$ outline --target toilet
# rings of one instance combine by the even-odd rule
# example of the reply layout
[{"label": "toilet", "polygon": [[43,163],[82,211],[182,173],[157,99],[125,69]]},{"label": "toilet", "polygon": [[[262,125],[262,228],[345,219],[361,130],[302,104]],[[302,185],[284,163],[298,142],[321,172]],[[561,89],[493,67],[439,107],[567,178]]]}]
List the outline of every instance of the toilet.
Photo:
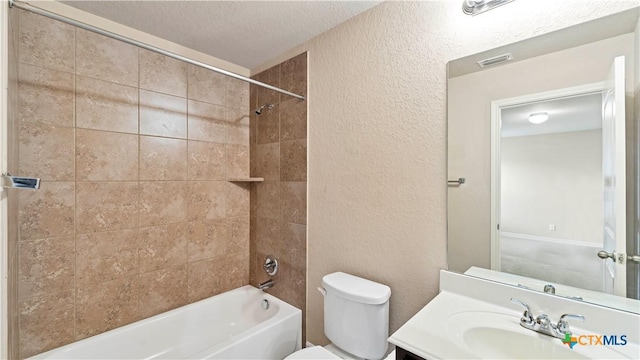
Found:
[{"label": "toilet", "polygon": [[342,272],[337,272],[323,276],[322,285],[319,289],[324,296],[324,328],[325,334],[332,344],[325,346],[316,346],[300,349],[284,359],[381,359],[386,355],[389,320],[389,299],[392,291],[388,286]]}]

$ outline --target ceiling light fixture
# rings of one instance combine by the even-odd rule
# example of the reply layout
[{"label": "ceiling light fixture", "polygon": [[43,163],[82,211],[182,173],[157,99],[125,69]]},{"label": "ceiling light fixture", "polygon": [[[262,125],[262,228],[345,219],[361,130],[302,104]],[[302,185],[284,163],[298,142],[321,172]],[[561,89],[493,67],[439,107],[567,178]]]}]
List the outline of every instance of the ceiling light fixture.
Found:
[{"label": "ceiling light fixture", "polygon": [[549,116],[547,112],[536,112],[538,113],[534,113],[530,114],[528,121],[532,123],[535,124],[540,124],[546,122],[549,118]]},{"label": "ceiling light fixture", "polygon": [[515,0],[464,0],[462,8],[465,14],[474,16],[476,15],[495,8]]}]

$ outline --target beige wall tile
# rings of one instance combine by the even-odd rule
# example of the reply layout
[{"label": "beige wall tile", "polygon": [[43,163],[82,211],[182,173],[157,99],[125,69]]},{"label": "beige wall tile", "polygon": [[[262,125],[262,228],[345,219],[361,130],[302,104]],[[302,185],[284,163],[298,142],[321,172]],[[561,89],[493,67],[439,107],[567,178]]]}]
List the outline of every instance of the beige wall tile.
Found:
[{"label": "beige wall tile", "polygon": [[19,255],[20,259],[19,278],[19,299],[24,299],[62,291],[71,290],[74,288],[75,257],[74,251],[75,243],[73,236],[66,236],[64,237],[52,238],[30,241],[24,241],[19,244]]},{"label": "beige wall tile", "polygon": [[185,140],[144,136],[140,136],[140,180],[187,180],[187,141]]},{"label": "beige wall tile", "polygon": [[88,182],[77,182],[76,201],[77,234],[81,234],[112,230],[130,229],[138,226],[138,211],[139,187],[137,182],[100,182],[96,183]]},{"label": "beige wall tile", "polygon": [[110,330],[133,322],[139,319],[138,310],[139,286],[138,281],[136,276],[132,276],[85,287],[79,287],[77,291],[76,306],[76,319],[75,323],[76,339],[78,340]]},{"label": "beige wall tile", "polygon": [[75,78],[73,74],[20,63],[18,91],[19,101],[19,119],[23,122],[37,122],[60,126],[65,126],[70,127],[74,126],[74,114]]},{"label": "beige wall tile", "polygon": [[137,275],[138,271],[138,229],[129,229],[120,231],[95,233],[91,234],[79,235],[76,238],[76,287],[82,286],[93,285],[120,278]]},{"label": "beige wall tile", "polygon": [[19,171],[21,176],[39,177],[44,181],[71,181],[75,178],[74,163],[74,128],[59,127],[33,123],[25,123],[20,126],[19,135]]},{"label": "beige wall tile", "polygon": [[75,184],[67,182],[65,183],[58,183],[42,182],[39,191],[21,191],[19,194],[19,208],[20,236],[22,240],[45,238],[54,237],[73,234],[75,222],[74,208],[75,194]]},{"label": "beige wall tile", "polygon": [[257,98],[257,94],[258,86],[250,83],[249,88],[250,97],[249,100],[249,108],[250,114],[254,114],[254,109],[256,109],[258,105],[257,104],[258,99]]},{"label": "beige wall tile", "polygon": [[249,128],[250,122],[250,116],[248,110],[240,110],[228,108],[226,111],[226,127],[227,135],[226,140],[227,144],[233,144],[248,145],[250,134]]},{"label": "beige wall tile", "polygon": [[189,264],[188,279],[188,301],[193,302],[207,298],[222,293],[225,286],[225,280],[223,276],[225,262],[220,258],[197,261]]},{"label": "beige wall tile", "polygon": [[179,266],[160,270],[139,275],[140,287],[139,308],[141,317],[146,318],[181,306],[187,304],[187,265]]},{"label": "beige wall tile", "polygon": [[197,140],[213,142],[224,143],[226,139],[226,129],[225,108],[219,106],[197,101],[189,100],[188,103],[188,138],[192,140]]},{"label": "beige wall tile", "polygon": [[307,54],[304,53],[286,61],[281,64],[281,83],[282,89],[301,95],[306,95],[307,85]]},{"label": "beige wall tile", "polygon": [[190,262],[222,256],[227,252],[230,241],[229,225],[225,220],[212,221],[197,221],[189,223],[188,248],[188,261]]},{"label": "beige wall tile", "polygon": [[280,168],[281,180],[286,181],[306,181],[307,177],[307,144],[306,140],[295,140],[291,141],[285,141],[280,143]]},{"label": "beige wall tile", "polygon": [[189,221],[208,220],[216,220],[225,218],[226,200],[226,186],[227,182],[223,181],[188,181],[189,191],[188,217]]},{"label": "beige wall tile", "polygon": [[275,181],[266,181],[254,184],[256,195],[256,208],[255,212],[257,216],[275,219],[280,219],[280,183]]},{"label": "beige wall tile", "polygon": [[26,358],[34,355],[60,346],[74,341],[74,291],[64,291],[66,292],[54,293],[44,297],[39,297],[21,301],[19,305],[20,327],[20,358]]},{"label": "beige wall tile", "polygon": [[282,257],[283,245],[281,241],[281,229],[280,220],[258,217],[256,220],[256,237],[258,241],[256,245],[256,252],[260,254],[269,255],[273,255],[280,258]]},{"label": "beige wall tile", "polygon": [[212,221],[195,221],[189,223],[189,229],[188,258],[189,262],[197,261],[222,256],[227,252],[230,241],[229,225],[225,220]]},{"label": "beige wall tile", "polygon": [[140,90],[140,134],[152,135],[177,138],[187,138],[187,100],[183,98],[172,96],[144,90]]},{"label": "beige wall tile", "polygon": [[306,225],[283,222],[281,222],[280,241],[283,246],[283,261],[289,263],[292,267],[296,267],[304,269],[306,268],[306,251],[307,247],[306,230]]},{"label": "beige wall tile", "polygon": [[280,103],[280,139],[283,141],[288,140],[307,139],[307,102],[299,99],[291,98]]},{"label": "beige wall tile", "polygon": [[[254,76],[255,79],[261,82],[278,87],[280,87],[280,64],[273,67]],[[277,104],[279,101],[279,93],[275,91],[262,87],[257,87],[257,98],[258,100],[256,106],[257,107],[267,103]]]},{"label": "beige wall tile", "polygon": [[134,46],[97,34],[81,29],[76,29],[76,74],[125,85],[138,87],[138,48]]},{"label": "beige wall tile", "polygon": [[227,178],[245,178],[249,177],[250,171],[250,149],[247,145],[227,144],[226,147],[226,168]]},{"label": "beige wall tile", "polygon": [[249,169],[251,178],[252,177],[259,177],[261,176],[258,176],[257,163],[257,145],[252,145],[249,147],[250,157],[249,163],[250,171]]},{"label": "beige wall tile", "polygon": [[19,16],[19,56],[20,62],[30,64],[42,66],[51,69],[69,72],[74,72],[75,27],[26,11],[20,11]]},{"label": "beige wall tile", "polygon": [[[279,122],[280,112],[279,105],[277,104],[271,109],[265,108],[262,112],[262,114],[256,117],[257,123],[256,122],[257,130],[257,143],[260,144],[274,143],[280,141],[279,132]],[[260,102],[260,105],[265,104],[264,102]]]},{"label": "beige wall tile", "polygon": [[[199,261],[190,264],[189,281],[189,295],[190,299],[201,299],[249,284],[249,255],[235,253],[212,259]],[[202,287],[199,290],[198,286]]]},{"label": "beige wall tile", "polygon": [[306,186],[306,182],[281,182],[281,201],[282,221],[300,224],[306,224],[307,187]]},{"label": "beige wall tile", "polygon": [[139,253],[140,273],[144,273],[167,268],[178,265],[183,265],[187,263],[187,247],[189,235],[189,224],[185,223],[179,223],[153,227],[140,228]]},{"label": "beige wall tile", "polygon": [[139,49],[140,88],[187,98],[187,63],[166,56],[142,49]]},{"label": "beige wall tile", "polygon": [[240,110],[245,113],[247,113],[249,109],[249,83],[239,80],[233,78],[227,77],[226,82],[226,89],[225,96],[224,105],[231,108]]},{"label": "beige wall tile", "polygon": [[279,181],[281,170],[280,171],[281,154],[280,149],[281,143],[274,143],[272,144],[256,145],[256,171],[259,177],[262,177],[266,180],[270,180]]},{"label": "beige wall tile", "polygon": [[226,198],[226,217],[230,218],[248,215],[250,210],[250,184],[246,183],[224,182]]},{"label": "beige wall tile", "polygon": [[249,253],[233,253],[222,258],[224,270],[222,273],[223,279],[223,286],[222,291],[228,291],[249,284]]},{"label": "beige wall tile", "polygon": [[225,105],[228,77],[194,65],[188,65],[188,98],[191,99],[219,105]]},{"label": "beige wall tile", "polygon": [[114,180],[133,181],[138,180],[138,135],[79,129],[77,129],[76,140],[76,149],[77,181],[105,181]]},{"label": "beige wall tile", "polygon": [[195,141],[189,141],[188,146],[188,180],[226,180],[225,167],[226,153],[224,144]]},{"label": "beige wall tile", "polygon": [[257,253],[256,249],[258,241],[256,234],[256,226],[257,218],[253,216],[250,216],[249,244],[250,264],[250,284],[257,285],[257,272],[258,268],[257,259]]},{"label": "beige wall tile", "polygon": [[184,222],[187,217],[187,210],[188,196],[187,182],[179,181],[155,181],[153,182],[141,182],[140,215],[140,226],[150,226],[167,224],[172,223]]},{"label": "beige wall tile", "polygon": [[228,253],[248,254],[250,250],[250,221],[249,216],[245,215],[243,216],[227,220],[229,227],[229,242],[227,248]]},{"label": "beige wall tile", "polygon": [[81,128],[132,133],[138,133],[138,90],[135,88],[89,78],[78,76],[76,78],[76,126]]}]

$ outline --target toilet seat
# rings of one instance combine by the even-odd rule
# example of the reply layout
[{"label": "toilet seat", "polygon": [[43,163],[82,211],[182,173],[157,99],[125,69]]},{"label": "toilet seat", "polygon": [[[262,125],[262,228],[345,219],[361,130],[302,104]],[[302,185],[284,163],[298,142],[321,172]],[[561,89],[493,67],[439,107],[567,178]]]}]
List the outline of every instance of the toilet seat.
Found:
[{"label": "toilet seat", "polygon": [[310,360],[314,359],[318,360],[331,359],[342,359],[321,346],[314,346],[299,350],[290,355],[285,358],[285,360],[298,359],[306,359]]}]

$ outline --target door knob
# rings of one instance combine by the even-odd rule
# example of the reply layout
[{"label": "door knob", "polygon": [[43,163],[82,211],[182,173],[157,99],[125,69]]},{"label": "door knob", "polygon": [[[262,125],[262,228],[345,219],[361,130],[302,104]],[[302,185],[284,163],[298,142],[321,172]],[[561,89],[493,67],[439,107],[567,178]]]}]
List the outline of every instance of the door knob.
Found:
[{"label": "door knob", "polygon": [[602,250],[597,253],[597,256],[603,259],[611,258],[612,260],[616,261],[616,256],[615,252],[613,252],[609,253],[603,250]]},{"label": "door knob", "polygon": [[620,253],[616,254],[615,252],[609,253],[603,250],[602,250],[597,253],[597,254],[601,259],[605,259],[610,258],[615,261],[619,262],[620,264],[624,264],[626,260],[628,260],[634,262],[640,263],[640,255],[627,255],[623,253]]}]

